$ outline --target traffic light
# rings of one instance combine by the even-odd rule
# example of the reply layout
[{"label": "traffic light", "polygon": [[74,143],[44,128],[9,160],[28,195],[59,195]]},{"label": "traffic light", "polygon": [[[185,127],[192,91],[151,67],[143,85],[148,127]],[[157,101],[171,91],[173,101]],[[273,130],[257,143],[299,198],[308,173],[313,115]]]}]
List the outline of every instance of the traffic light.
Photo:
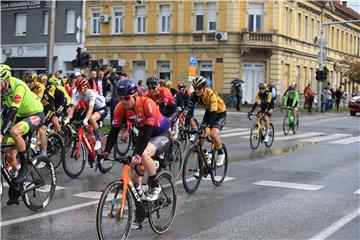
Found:
[{"label": "traffic light", "polygon": [[322,81],[322,71],[318,69],[316,71],[316,80],[318,81]]},{"label": "traffic light", "polygon": [[72,65],[74,68],[78,68],[82,66],[80,64],[81,60],[80,59],[81,49],[79,46],[76,51],[77,51],[76,59],[72,60]]},{"label": "traffic light", "polygon": [[324,66],[322,73],[322,81],[327,81],[328,69],[325,67]]},{"label": "traffic light", "polygon": [[85,68],[89,66],[90,62],[90,55],[86,52],[81,52],[80,55],[80,64],[82,68],[85,67]]}]

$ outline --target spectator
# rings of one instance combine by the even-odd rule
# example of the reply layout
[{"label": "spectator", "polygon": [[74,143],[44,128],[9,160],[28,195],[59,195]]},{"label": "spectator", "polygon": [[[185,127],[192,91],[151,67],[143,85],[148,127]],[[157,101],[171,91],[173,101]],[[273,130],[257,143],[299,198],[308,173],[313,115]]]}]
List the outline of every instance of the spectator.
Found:
[{"label": "spectator", "polygon": [[304,89],[303,93],[304,95],[304,109],[306,109],[308,104],[308,100],[309,98],[308,97],[308,93],[307,92],[310,87],[310,84],[308,84]]},{"label": "spectator", "polygon": [[332,108],[330,108],[332,104],[332,95],[331,91],[329,87],[327,87],[326,92],[327,90],[326,101],[327,99],[326,111],[328,111]]},{"label": "spectator", "polygon": [[306,92],[307,96],[307,104],[308,112],[311,113],[312,111],[312,107],[314,100],[314,93],[311,88],[310,84],[309,84]]},{"label": "spectator", "polygon": [[321,93],[321,112],[324,112],[328,110],[326,108],[327,104],[327,98],[328,92],[326,88],[323,88],[322,92]]},{"label": "spectator", "polygon": [[335,91],[335,95],[336,103],[335,101],[336,105],[337,111],[339,111],[340,102],[343,96],[343,94],[341,90],[341,87],[340,87]]},{"label": "spectator", "polygon": [[240,111],[241,102],[243,95],[243,91],[241,85],[242,84],[236,84],[235,87],[235,92],[236,100],[237,104],[236,105],[237,111]]},{"label": "spectator", "polygon": [[329,109],[331,110],[333,106],[333,102],[334,103],[336,99],[335,94],[335,92],[333,88],[330,88],[331,96],[332,97],[330,102],[329,105]]},{"label": "spectator", "polygon": [[276,100],[277,94],[277,90],[274,82],[272,81],[271,80],[269,87],[269,92],[273,93],[272,94],[271,106],[275,107]]},{"label": "spectator", "polygon": [[229,107],[234,106],[235,108],[236,102],[236,88],[235,90],[236,84],[232,84],[230,92],[230,96],[231,98],[229,103]]},{"label": "spectator", "polygon": [[100,96],[101,95],[105,97],[106,97],[108,90],[109,92],[111,87],[111,83],[110,81],[105,75],[104,71],[100,70],[98,74],[97,84],[101,90]]},{"label": "spectator", "polygon": [[96,71],[91,71],[90,78],[88,81],[90,88],[94,90],[100,94],[101,94],[101,90],[98,84],[98,80],[97,73]]}]

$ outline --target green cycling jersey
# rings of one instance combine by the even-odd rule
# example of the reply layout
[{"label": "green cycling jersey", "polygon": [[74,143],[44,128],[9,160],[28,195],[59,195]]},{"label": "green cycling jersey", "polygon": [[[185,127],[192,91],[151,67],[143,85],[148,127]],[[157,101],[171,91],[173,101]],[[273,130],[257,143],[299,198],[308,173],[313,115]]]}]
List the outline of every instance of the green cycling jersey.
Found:
[{"label": "green cycling jersey", "polygon": [[288,101],[292,100],[291,106],[294,107],[295,107],[297,103],[298,103],[300,99],[299,94],[296,90],[292,90],[288,91],[284,97],[284,105],[286,106],[288,103]]}]

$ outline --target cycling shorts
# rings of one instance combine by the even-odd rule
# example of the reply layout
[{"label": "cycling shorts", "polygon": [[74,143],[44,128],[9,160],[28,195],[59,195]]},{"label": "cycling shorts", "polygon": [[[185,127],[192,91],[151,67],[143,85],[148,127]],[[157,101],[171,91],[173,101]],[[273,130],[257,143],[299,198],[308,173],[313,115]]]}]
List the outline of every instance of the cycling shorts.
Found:
[{"label": "cycling shorts", "polygon": [[226,119],[226,112],[217,113],[215,123],[211,125],[210,122],[210,116],[211,112],[207,110],[206,109],[203,120],[200,126],[200,129],[203,130],[207,127],[210,126],[210,128],[216,128],[220,130],[221,130],[225,123]]},{"label": "cycling shorts", "polygon": [[49,105],[45,105],[47,106],[44,106],[44,115],[45,121],[44,125],[47,126],[48,126],[51,121],[52,117],[54,114],[53,110]]},{"label": "cycling shorts", "polygon": [[105,107],[99,109],[93,112],[93,114],[96,112],[98,112],[100,115],[101,116],[99,120],[102,121],[103,121],[105,117],[106,117],[108,113],[108,109],[106,105]]},{"label": "cycling shorts", "polygon": [[167,150],[169,148],[170,144],[170,131],[166,131],[158,135],[151,138],[150,138],[149,142],[153,144],[155,146],[156,150],[155,156],[161,154]]}]

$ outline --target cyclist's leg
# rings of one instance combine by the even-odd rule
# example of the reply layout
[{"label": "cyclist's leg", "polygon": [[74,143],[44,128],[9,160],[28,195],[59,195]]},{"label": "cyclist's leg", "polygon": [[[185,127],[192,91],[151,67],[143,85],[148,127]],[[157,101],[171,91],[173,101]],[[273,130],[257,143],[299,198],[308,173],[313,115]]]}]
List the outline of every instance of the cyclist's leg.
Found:
[{"label": "cyclist's leg", "polygon": [[57,114],[56,114],[52,117],[52,121],[53,123],[55,128],[55,132],[59,132],[61,131],[61,127],[59,123],[59,118]]},{"label": "cyclist's leg", "polygon": [[[11,165],[12,169],[18,169],[18,166],[16,158],[17,153],[15,145],[14,147],[8,147],[6,148],[5,157],[7,163]],[[14,139],[10,137],[7,137],[5,143],[7,145],[15,144]]]},{"label": "cyclist's leg", "polygon": [[222,127],[226,119],[226,112],[222,112],[224,113],[219,113],[218,112],[217,117],[215,122],[211,127],[210,137],[214,145],[214,149],[218,151],[218,155],[216,163],[217,166],[219,166],[223,165],[225,158],[225,153],[223,152],[221,139],[220,136],[220,130]]},{"label": "cyclist's leg", "polygon": [[96,143],[94,149],[95,150],[97,150],[101,148],[101,145],[99,131],[99,127],[97,121],[100,120],[102,121],[106,116],[108,112],[107,107],[104,108],[97,111],[92,114],[89,120],[90,124],[94,127],[94,132],[96,139]]},{"label": "cyclist's leg", "polygon": [[47,155],[47,139],[46,132],[48,127],[47,127],[51,120],[52,112],[52,111],[48,106],[44,106],[45,121],[44,125],[39,128],[39,132],[41,144],[41,154],[45,156]]}]

